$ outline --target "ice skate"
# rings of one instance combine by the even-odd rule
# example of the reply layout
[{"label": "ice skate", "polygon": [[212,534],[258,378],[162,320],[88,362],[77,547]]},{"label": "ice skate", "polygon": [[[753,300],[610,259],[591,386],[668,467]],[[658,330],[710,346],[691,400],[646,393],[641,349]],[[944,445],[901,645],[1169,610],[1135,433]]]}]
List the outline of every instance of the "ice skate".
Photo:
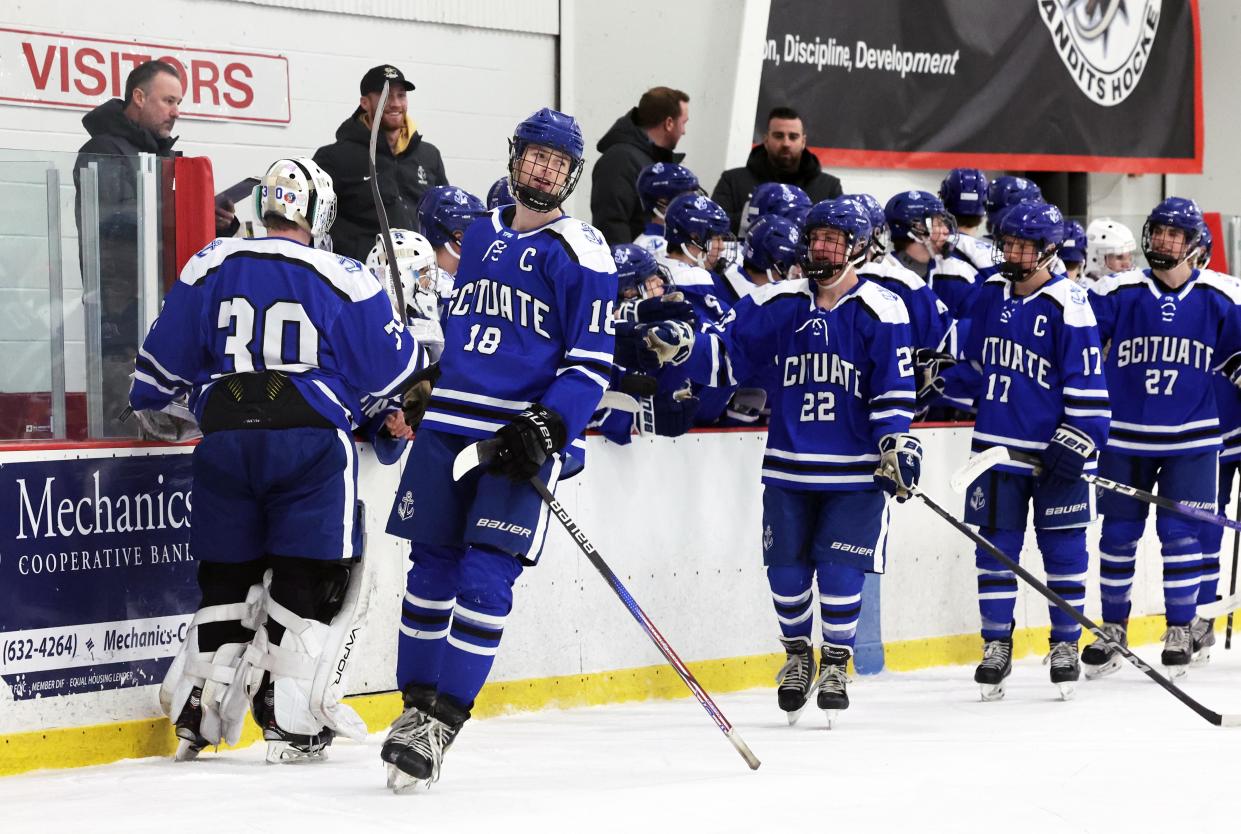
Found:
[{"label": "ice skate", "polygon": [[1175,679],[1185,676],[1193,655],[1193,639],[1191,635],[1191,626],[1175,626],[1169,625],[1162,638],[1165,642],[1161,657],[1161,662],[1169,678]]},{"label": "ice skate", "polygon": [[211,742],[200,734],[199,729],[203,717],[201,703],[202,691],[201,687],[194,687],[175,723],[175,730],[178,740],[178,747],[174,754],[174,761],[190,761],[195,759],[203,748],[210,746]]},{"label": "ice skate", "polygon": [[1212,648],[1215,644],[1214,619],[1206,619],[1196,616],[1189,626],[1192,642],[1192,654],[1190,666],[1205,666],[1209,662]]},{"label": "ice skate", "polygon": [[401,794],[427,788],[439,779],[443,756],[469,717],[469,713],[450,704],[437,702],[428,713],[413,707],[405,710],[392,726],[381,750],[381,758],[386,762],[387,785],[394,793]]},{"label": "ice skate", "polygon": [[815,661],[813,647],[808,637],[780,638],[786,653],[786,662],[776,676],[778,687],[778,701],[780,708],[786,712],[790,726],[796,723],[806,704],[815,679]]},{"label": "ice skate", "polygon": [[1012,642],[1011,637],[998,640],[987,640],[984,645],[984,657],[975,670],[974,679],[980,686],[981,699],[985,702],[999,700],[1004,697],[1007,677],[1011,674]]},{"label": "ice skate", "polygon": [[[1094,642],[1084,648],[1081,653],[1081,663],[1084,668],[1085,677],[1090,680],[1110,675],[1120,669],[1124,662],[1122,653],[1096,638]],[[1117,623],[1105,623],[1099,627],[1111,640],[1127,648],[1127,622]]]},{"label": "ice skate", "polygon": [[820,672],[817,682],[818,689],[817,702],[818,708],[824,711],[829,730],[833,727],[838,712],[849,708],[849,700],[847,690],[847,665],[850,655],[849,650],[823,645],[821,652]]},{"label": "ice skate", "polygon": [[1075,692],[1075,686],[1080,677],[1081,669],[1079,665],[1077,643],[1064,641],[1052,644],[1049,653],[1044,659],[1044,665],[1050,665],[1050,681],[1059,688],[1061,700],[1071,700]]},{"label": "ice skate", "polygon": [[252,704],[255,721],[263,732],[264,739],[267,743],[266,761],[270,764],[320,761],[327,758],[327,749],[335,738],[335,732],[325,726],[318,734],[308,735],[291,733],[284,730],[276,724],[274,701],[274,683],[265,679],[263,685],[255,696]]}]

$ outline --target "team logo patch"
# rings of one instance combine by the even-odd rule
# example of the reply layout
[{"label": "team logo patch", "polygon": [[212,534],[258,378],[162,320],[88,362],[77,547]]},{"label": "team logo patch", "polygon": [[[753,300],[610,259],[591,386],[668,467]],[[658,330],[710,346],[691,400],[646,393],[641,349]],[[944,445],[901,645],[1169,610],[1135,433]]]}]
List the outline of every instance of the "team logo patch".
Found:
[{"label": "team logo patch", "polygon": [[771,526],[767,525],[763,534],[763,548],[765,552],[770,550],[774,543],[774,534]]},{"label": "team logo patch", "polygon": [[408,521],[414,515],[414,499],[411,491],[407,490],[402,497],[397,506],[397,514],[402,521]]},{"label": "team logo patch", "polygon": [[1163,322],[1168,323],[1174,321],[1176,313],[1176,300],[1175,296],[1168,295],[1163,297],[1160,305],[1161,317]]},{"label": "team logo patch", "polygon": [[1041,18],[1066,69],[1076,82],[1083,94],[1100,106],[1110,107],[1122,103],[1136,89],[1148,64],[1157,33],[1162,0],[1036,0]]},{"label": "team logo patch", "polygon": [[976,511],[980,511],[985,507],[986,503],[984,493],[981,486],[976,486],[971,495],[970,500],[970,507]]}]

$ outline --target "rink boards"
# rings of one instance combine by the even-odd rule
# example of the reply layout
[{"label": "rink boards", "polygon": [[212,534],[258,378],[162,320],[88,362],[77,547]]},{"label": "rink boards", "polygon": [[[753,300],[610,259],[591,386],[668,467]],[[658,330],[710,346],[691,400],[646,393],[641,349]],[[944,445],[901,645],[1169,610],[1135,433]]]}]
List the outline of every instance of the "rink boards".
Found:
[{"label": "rink boards", "polygon": [[[0,532],[0,774],[170,753],[173,733],[158,711],[158,683],[180,640],[197,599],[188,544],[189,446],[133,445],[0,450]],[[761,565],[761,461],[765,432],[708,431],[677,438],[637,438],[625,448],[591,436],[586,471],[557,488],[557,496],[656,625],[709,690],[723,691],[771,685],[780,661],[770,600]],[[515,605],[490,682],[474,711],[482,716],[513,710],[684,696],[684,686],[566,534],[553,522],[542,560],[518,580]],[[893,506],[887,571],[880,582],[881,611],[871,604],[863,617],[879,617],[886,668],[900,670],[975,661],[980,651],[972,548],[967,540],[917,502]],[[408,549],[383,531],[399,478],[398,466],[381,467],[365,446],[360,453],[359,496],[366,502],[368,579],[372,591],[351,682],[355,705],[375,730],[387,724],[399,708],[394,686],[396,636]],[[918,429],[925,449],[923,485],[930,495],[959,513],[964,502],[948,488],[948,478],[968,453],[969,427]],[[1162,606],[1157,544],[1151,522],[1139,550],[1131,640],[1143,642],[1158,638]],[[1047,608],[1042,598],[1023,586],[1017,603],[1017,654],[1045,651]],[[1092,571],[1088,612],[1097,611],[1097,524],[1091,529]],[[1029,535],[1022,562],[1043,575]],[[1226,570],[1233,538],[1224,537]]]}]

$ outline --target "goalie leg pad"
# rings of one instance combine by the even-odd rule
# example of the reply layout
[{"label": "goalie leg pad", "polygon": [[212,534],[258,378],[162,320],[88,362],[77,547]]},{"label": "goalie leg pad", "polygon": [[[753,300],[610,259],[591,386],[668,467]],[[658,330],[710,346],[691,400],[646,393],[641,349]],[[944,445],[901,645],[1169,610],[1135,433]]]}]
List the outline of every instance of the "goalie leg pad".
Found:
[{"label": "goalie leg pad", "polygon": [[[231,709],[225,709],[228,719],[237,721],[237,731],[246,705],[259,690],[266,672],[274,686],[274,708],[276,725],[287,733],[312,737],[326,727],[355,740],[364,740],[368,728],[354,710],[341,702],[346,690],[348,667],[356,649],[361,620],[369,597],[369,581],[364,560],[351,564],[299,559],[273,559],[273,583],[263,602],[268,621],[248,647],[237,670]],[[304,591],[309,580],[319,592],[308,607]],[[275,596],[281,596],[289,606],[276,601]]]}]

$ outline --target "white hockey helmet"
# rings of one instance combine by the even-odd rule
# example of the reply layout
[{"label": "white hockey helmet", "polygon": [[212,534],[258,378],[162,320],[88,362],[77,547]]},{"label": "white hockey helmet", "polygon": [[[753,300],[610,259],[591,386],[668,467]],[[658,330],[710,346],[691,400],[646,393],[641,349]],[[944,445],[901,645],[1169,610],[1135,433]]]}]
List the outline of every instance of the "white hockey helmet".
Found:
[{"label": "white hockey helmet", "polygon": [[331,177],[309,158],[281,158],[272,164],[252,193],[256,216],[261,220],[266,214],[276,214],[294,223],[317,239],[324,238],[336,218],[337,200]]},{"label": "white hockey helmet", "polygon": [[[432,274],[427,270],[437,264],[434,248],[426,237],[413,231],[402,229],[391,229],[392,240],[403,294],[408,304],[412,303],[419,289],[434,289],[434,287],[424,287],[421,279]],[[386,283],[388,264],[387,252],[381,236],[377,235],[375,244],[367,256],[366,265],[381,283]]]},{"label": "white hockey helmet", "polygon": [[1104,218],[1092,221],[1087,228],[1087,257],[1084,271],[1087,275],[1102,276],[1111,272],[1104,262],[1105,256],[1137,252],[1136,239],[1129,228],[1114,220]]}]

